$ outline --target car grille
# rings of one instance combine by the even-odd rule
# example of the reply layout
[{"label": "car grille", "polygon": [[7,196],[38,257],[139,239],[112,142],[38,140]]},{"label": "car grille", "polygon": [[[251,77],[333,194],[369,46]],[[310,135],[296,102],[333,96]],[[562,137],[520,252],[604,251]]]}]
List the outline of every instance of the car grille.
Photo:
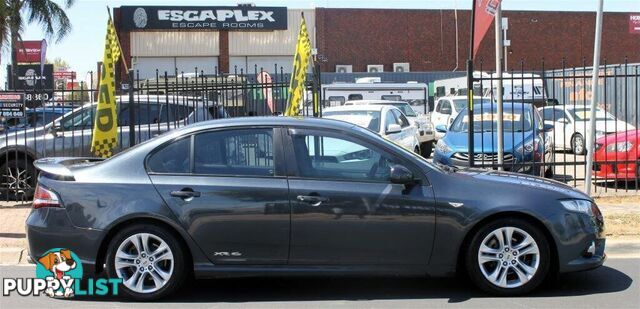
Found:
[{"label": "car grille", "polygon": [[[498,163],[498,153],[478,153],[474,155],[474,161],[489,163]],[[454,154],[452,158],[463,161],[468,161],[468,153],[459,152]],[[503,160],[505,164],[515,162],[515,157],[510,153],[504,153]]]}]

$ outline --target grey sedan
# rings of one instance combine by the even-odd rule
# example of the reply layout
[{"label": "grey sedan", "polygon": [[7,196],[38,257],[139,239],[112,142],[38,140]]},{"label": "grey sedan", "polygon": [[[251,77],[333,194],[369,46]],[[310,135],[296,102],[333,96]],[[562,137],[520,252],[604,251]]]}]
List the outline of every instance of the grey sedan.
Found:
[{"label": "grey sedan", "polygon": [[137,300],[153,300],[177,291],[191,274],[198,278],[231,276],[310,275],[451,276],[464,273],[482,290],[499,295],[518,295],[534,290],[551,274],[591,269],[602,265],[605,258],[602,214],[590,197],[559,182],[519,174],[481,170],[466,170],[437,166],[365,129],[345,122],[322,119],[298,119],[283,117],[255,117],[208,121],[168,132],[106,160],[75,158],[40,159],[34,163],[41,171],[32,210],[26,222],[30,256],[37,260],[50,248],[68,248],[78,255],[86,274],[101,273],[123,280],[122,293]]}]

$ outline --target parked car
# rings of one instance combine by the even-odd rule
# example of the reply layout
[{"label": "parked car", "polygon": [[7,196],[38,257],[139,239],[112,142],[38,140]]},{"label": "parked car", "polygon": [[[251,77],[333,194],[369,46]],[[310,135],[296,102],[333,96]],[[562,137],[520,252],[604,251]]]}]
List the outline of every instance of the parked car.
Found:
[{"label": "parked car", "polygon": [[605,135],[635,129],[634,126],[618,119],[609,113],[599,108],[596,111],[596,130],[595,135],[589,132],[589,123],[591,112],[591,107],[582,105],[557,105],[540,108],[545,124],[550,124],[554,126],[554,147],[557,149],[569,149],[575,154],[584,155],[586,152],[586,141],[591,138],[599,138]]},{"label": "parked car", "polygon": [[[468,107],[468,101],[467,96],[446,96],[438,99],[435,104],[434,110],[431,114],[431,120],[434,128],[439,125],[444,125],[445,127],[449,127],[459,113]],[[489,103],[490,101],[488,98],[474,97],[474,105]],[[440,139],[444,136],[444,133],[436,131],[435,136],[436,141]]]},{"label": "parked car", "polygon": [[352,105],[350,106],[339,106],[324,109],[322,113],[323,118],[340,120],[355,124],[368,129],[393,142],[420,155],[420,145],[417,138],[417,128],[413,126],[404,114],[397,107],[386,105]]},{"label": "parked car", "polygon": [[601,180],[622,180],[635,181],[640,180],[640,130],[629,130],[631,131],[620,132],[602,137],[597,140],[594,155],[594,163],[593,167],[595,176]]},{"label": "parked car", "polygon": [[[94,119],[97,103],[89,103],[70,112],[47,125],[0,135],[0,171],[1,175],[0,192],[0,197],[12,199],[32,196],[36,180],[33,163],[36,159],[48,156],[92,156],[90,150]],[[171,129],[188,124],[209,119],[223,118],[228,116],[222,106],[196,98],[176,96],[167,96],[137,95],[135,99],[136,144]],[[119,146],[116,152],[129,145],[129,96],[117,97],[118,107],[118,132]]]},{"label": "parked car", "polygon": [[417,127],[417,138],[419,142],[421,153],[421,155],[427,158],[431,156],[432,151],[435,138],[435,132],[428,115],[420,113],[416,113],[409,103],[404,101],[373,100],[356,100],[354,101],[348,101],[343,104],[347,106],[352,105],[376,105],[378,104],[394,106],[400,109],[402,112],[412,124]]},{"label": "parked car", "polygon": [[6,118],[3,124],[4,128],[3,132],[13,132],[42,126],[47,124],[73,110],[73,108],[67,107],[42,107],[40,108],[30,109],[26,110],[25,117],[16,117]]},{"label": "parked car", "polygon": [[[553,129],[550,125],[544,126],[537,110],[530,104],[511,104],[507,101],[503,105],[504,150],[503,168],[508,171],[548,177],[552,176],[552,164],[553,160],[551,135],[545,133]],[[497,104],[486,103],[477,107],[474,116],[474,156],[475,164],[495,168],[498,163],[497,146],[497,124],[498,120],[497,111]],[[434,162],[451,166],[469,166],[468,146],[468,133],[469,127],[468,110],[464,109],[456,118],[448,130],[444,125],[440,125],[435,129],[446,134],[443,139],[439,140],[435,148]]]},{"label": "parked car", "polygon": [[254,117],[207,121],[174,130],[104,160],[80,158],[51,158],[35,161],[41,171],[33,207],[25,223],[30,257],[35,260],[52,247],[70,248],[82,262],[85,275],[104,272],[109,278],[122,278],[120,293],[138,300],[156,299],[176,291],[192,273],[196,278],[226,276],[353,274],[432,277],[452,276],[458,271],[465,273],[483,290],[500,295],[515,295],[530,292],[540,285],[548,275],[591,269],[602,265],[605,258],[604,222],[597,206],[588,195],[559,182],[506,172],[464,171],[438,166],[368,130],[347,122],[316,118]]}]

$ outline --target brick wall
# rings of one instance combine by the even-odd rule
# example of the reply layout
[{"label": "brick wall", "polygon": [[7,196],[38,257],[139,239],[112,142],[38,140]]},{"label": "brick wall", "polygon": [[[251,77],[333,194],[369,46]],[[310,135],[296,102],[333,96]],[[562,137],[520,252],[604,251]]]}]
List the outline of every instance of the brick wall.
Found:
[{"label": "brick wall", "polygon": [[[383,64],[386,71],[391,71],[394,62],[410,62],[412,71],[442,71],[453,70],[456,66],[455,22],[453,10],[394,10],[372,9],[333,9],[317,8],[316,18],[319,53],[325,55],[328,61],[322,64],[323,71],[335,72],[335,64],[352,64],[354,71],[366,71],[366,64]],[[561,68],[563,64],[567,67],[580,66],[592,62],[595,19],[595,13],[583,12],[534,12],[504,11],[503,16],[509,18],[508,39],[512,40],[508,52],[509,69],[541,69],[543,58],[545,69]],[[628,13],[604,13],[602,56],[609,63],[623,63],[627,56],[630,63],[640,62],[640,35],[628,33]],[[469,47],[470,11],[458,11],[459,50],[458,70],[464,70]],[[482,60],[483,69],[494,69],[494,30],[493,25],[483,40],[476,60]]]}]

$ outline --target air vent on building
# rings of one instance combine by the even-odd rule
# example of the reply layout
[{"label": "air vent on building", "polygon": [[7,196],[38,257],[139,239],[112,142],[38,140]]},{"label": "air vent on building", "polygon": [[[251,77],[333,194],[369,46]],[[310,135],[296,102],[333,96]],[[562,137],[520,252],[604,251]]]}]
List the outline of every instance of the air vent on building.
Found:
[{"label": "air vent on building", "polygon": [[352,65],[336,65],[336,73],[352,73]]},{"label": "air vent on building", "polygon": [[410,64],[408,63],[395,63],[393,64],[394,72],[410,72]]},{"label": "air vent on building", "polygon": [[384,72],[384,66],[382,65],[367,65],[367,72],[372,73]]}]

